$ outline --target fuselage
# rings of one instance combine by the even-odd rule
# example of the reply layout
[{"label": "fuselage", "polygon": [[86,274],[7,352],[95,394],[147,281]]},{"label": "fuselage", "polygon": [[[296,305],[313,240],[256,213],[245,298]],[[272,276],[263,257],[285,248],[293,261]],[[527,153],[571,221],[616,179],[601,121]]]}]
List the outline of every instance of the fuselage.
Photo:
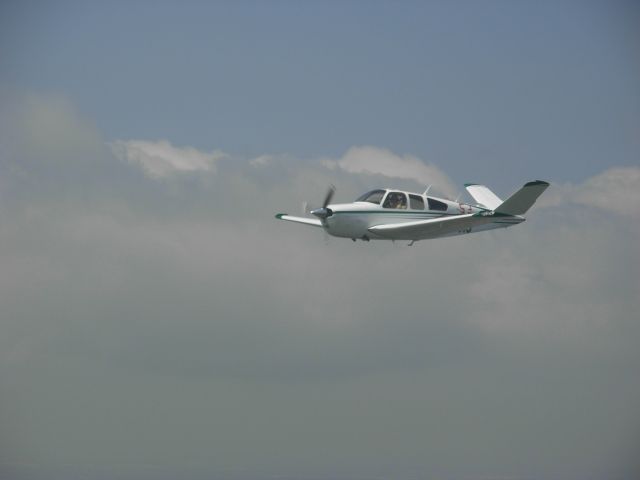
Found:
[{"label": "fuselage", "polygon": [[[351,203],[331,204],[327,206],[331,214],[322,220],[325,230],[333,236],[364,240],[379,239],[389,239],[389,235],[383,236],[371,232],[369,228],[377,225],[400,223],[471,214],[478,214],[488,210],[480,207],[427,195],[391,189],[380,189],[368,192]],[[502,228],[525,221],[522,217],[505,219],[487,220],[487,224],[475,226],[473,232],[497,228]],[[471,233],[471,229],[466,229],[437,236],[450,236]]]}]

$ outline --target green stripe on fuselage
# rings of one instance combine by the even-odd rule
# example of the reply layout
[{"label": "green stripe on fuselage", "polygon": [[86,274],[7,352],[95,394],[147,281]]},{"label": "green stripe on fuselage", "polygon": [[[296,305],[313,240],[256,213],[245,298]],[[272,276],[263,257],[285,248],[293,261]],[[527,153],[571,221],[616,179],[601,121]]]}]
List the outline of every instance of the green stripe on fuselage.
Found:
[{"label": "green stripe on fuselage", "polygon": [[411,215],[439,217],[446,216],[459,216],[464,214],[454,213],[443,213],[439,212],[437,213],[413,211],[360,211],[357,210],[353,211],[334,211],[333,213],[334,215],[341,214],[376,214],[399,215]]}]

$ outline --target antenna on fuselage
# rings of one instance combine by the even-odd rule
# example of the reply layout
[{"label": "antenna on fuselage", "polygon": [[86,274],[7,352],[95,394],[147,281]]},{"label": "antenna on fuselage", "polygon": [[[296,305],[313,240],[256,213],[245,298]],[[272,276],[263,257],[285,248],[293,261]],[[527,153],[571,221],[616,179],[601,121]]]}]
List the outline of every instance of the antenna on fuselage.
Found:
[{"label": "antenna on fuselage", "polygon": [[426,189],[423,194],[423,196],[426,196],[430,189],[431,189],[432,185],[430,183]]}]

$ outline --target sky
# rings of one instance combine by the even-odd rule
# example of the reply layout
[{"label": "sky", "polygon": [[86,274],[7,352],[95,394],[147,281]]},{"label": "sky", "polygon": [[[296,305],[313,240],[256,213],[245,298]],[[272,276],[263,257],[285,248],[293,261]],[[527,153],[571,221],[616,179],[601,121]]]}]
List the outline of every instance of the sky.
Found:
[{"label": "sky", "polygon": [[[365,480],[468,479],[632,479],[640,473],[640,250],[640,7],[625,1],[459,2],[244,2],[76,2],[2,1],[0,12],[0,477],[26,480],[74,478],[95,479]],[[329,184],[336,185],[336,201],[349,201],[371,188],[388,186],[464,198],[464,182],[485,183],[503,198],[536,178],[552,183],[518,228],[416,243],[356,242],[328,237],[314,228],[276,221],[275,212],[301,213],[303,202],[320,203]]]}]

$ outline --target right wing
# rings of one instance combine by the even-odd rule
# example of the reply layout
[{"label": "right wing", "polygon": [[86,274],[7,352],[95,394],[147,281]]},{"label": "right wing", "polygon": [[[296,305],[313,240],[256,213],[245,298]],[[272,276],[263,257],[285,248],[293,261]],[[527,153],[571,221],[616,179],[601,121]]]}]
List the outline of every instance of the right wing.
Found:
[{"label": "right wing", "polygon": [[477,214],[466,214],[423,220],[391,224],[385,224],[373,226],[368,229],[371,232],[390,239],[407,240],[412,240],[434,238],[458,232],[469,231],[475,226],[490,223],[495,219],[490,216],[481,216]]},{"label": "right wing", "polygon": [[275,214],[275,218],[288,221],[319,227],[322,227],[322,222],[318,219],[316,219],[301,217],[292,216],[285,213],[280,213],[276,215]]}]

